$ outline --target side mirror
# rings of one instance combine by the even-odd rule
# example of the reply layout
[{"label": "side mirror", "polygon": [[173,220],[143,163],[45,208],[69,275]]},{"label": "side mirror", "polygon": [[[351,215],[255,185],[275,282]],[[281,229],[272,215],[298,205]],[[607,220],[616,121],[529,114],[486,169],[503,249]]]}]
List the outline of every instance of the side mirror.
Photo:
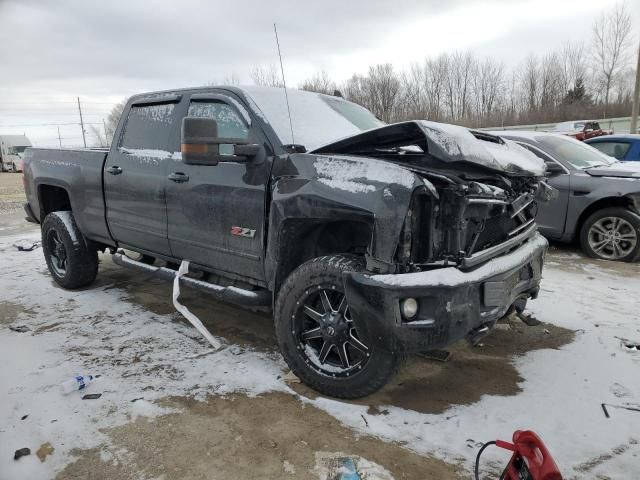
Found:
[{"label": "side mirror", "polygon": [[[219,137],[217,120],[204,117],[186,117],[182,119],[181,138],[181,150],[183,162],[187,164],[210,165],[216,165],[221,161],[240,161],[258,155],[262,146],[249,144],[245,139]],[[234,155],[220,154],[220,145],[233,145]]]},{"label": "side mirror", "polygon": [[545,162],[546,166],[546,174],[549,175],[554,175],[558,174],[565,173],[565,169],[559,164],[551,161],[552,162]]}]

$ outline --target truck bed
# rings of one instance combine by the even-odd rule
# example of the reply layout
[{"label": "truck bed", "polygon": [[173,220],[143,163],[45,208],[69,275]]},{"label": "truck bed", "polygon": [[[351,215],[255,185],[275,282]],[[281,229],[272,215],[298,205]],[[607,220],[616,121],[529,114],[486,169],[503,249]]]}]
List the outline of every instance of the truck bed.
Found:
[{"label": "truck bed", "polygon": [[25,152],[24,167],[26,183],[25,188],[28,202],[36,219],[41,222],[47,212],[56,206],[41,205],[41,185],[47,185],[43,188],[60,188],[67,192],[77,225],[91,240],[112,244],[105,218],[105,205],[102,187],[103,181],[102,174],[108,150],[104,148],[69,149],[30,148]]}]

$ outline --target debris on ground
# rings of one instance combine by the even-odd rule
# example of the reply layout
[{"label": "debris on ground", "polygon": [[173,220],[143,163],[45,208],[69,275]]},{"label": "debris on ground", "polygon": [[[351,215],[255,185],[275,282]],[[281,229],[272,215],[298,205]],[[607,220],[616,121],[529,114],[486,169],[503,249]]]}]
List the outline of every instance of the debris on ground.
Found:
[{"label": "debris on ground", "polygon": [[24,325],[20,325],[16,326],[9,326],[9,329],[16,332],[20,333],[24,333],[29,331],[31,330],[28,326]]},{"label": "debris on ground", "polygon": [[66,394],[76,391],[84,389],[94,381],[99,376],[89,375],[78,375],[62,383],[61,386],[63,393]]},{"label": "debris on ground", "polygon": [[640,412],[640,405],[632,404],[626,403],[628,404],[620,405],[602,403],[601,406],[603,410],[606,417],[606,418],[610,418],[610,414],[607,408],[607,407],[612,408],[622,409],[635,412]]},{"label": "debris on ground", "polygon": [[14,460],[18,460],[20,458],[31,454],[31,452],[29,448],[25,447],[26,448],[21,448],[15,451],[14,456]]},{"label": "debris on ground", "polygon": [[283,379],[286,383],[301,383],[301,381],[293,372],[289,370],[284,376]]},{"label": "debris on ground", "polygon": [[451,357],[451,352],[446,350],[428,350],[430,351],[421,352],[417,354],[420,357],[431,360],[435,360],[441,362],[447,362]]},{"label": "debris on ground", "polygon": [[44,442],[36,452],[36,456],[40,459],[41,463],[45,461],[47,456],[51,455],[54,451],[54,447],[49,443],[51,442],[46,442],[45,444]]},{"label": "debris on ground", "polygon": [[34,250],[35,249],[40,247],[41,243],[40,241],[33,242],[24,240],[13,244],[13,245],[18,251],[29,252]]},{"label": "debris on ground", "polygon": [[517,312],[516,314],[519,319],[528,326],[537,326],[541,324],[541,321],[536,318],[531,314],[526,313],[522,312]]},{"label": "debris on ground", "polygon": [[213,346],[214,350],[218,350],[222,347],[222,343],[210,333],[206,327],[202,324],[201,320],[186,307],[179,302],[178,299],[180,295],[180,277],[188,273],[189,271],[189,261],[183,260],[174,279],[173,285],[172,296],[173,304],[177,311],[183,315],[202,335],[209,343]]},{"label": "debris on ground", "polygon": [[316,464],[314,470],[320,479],[335,480],[358,480],[362,479],[393,480],[391,473],[381,466],[358,456],[348,456],[338,453],[316,452]]},{"label": "debris on ground", "polygon": [[100,398],[102,394],[100,393],[92,393],[90,394],[85,394],[82,398],[82,400],[87,400],[96,399]]},{"label": "debris on ground", "polygon": [[367,420],[363,414],[361,414],[361,416],[366,426],[368,427],[369,425]]}]

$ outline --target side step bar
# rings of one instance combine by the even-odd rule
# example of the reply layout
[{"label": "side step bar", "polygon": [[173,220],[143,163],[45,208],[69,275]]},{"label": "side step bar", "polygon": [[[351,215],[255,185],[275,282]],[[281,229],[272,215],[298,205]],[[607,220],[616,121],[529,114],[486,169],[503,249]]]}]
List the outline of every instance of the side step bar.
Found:
[{"label": "side step bar", "polygon": [[[269,291],[265,290],[251,291],[232,286],[227,287],[184,276],[180,278],[180,285],[198,290],[209,294],[222,301],[245,306],[270,306],[271,302],[271,295]],[[157,267],[139,262],[133,260],[121,253],[116,253],[112,255],[112,261],[117,265],[153,275],[154,277],[163,279],[169,281],[173,281],[177,273],[176,271],[165,267]]]}]

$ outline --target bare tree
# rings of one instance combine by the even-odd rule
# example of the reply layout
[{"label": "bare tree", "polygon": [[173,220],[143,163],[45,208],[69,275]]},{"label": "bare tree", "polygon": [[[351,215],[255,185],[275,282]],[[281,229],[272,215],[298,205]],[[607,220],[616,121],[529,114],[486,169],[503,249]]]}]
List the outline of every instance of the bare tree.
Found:
[{"label": "bare tree", "polygon": [[469,105],[469,101],[471,94],[471,80],[477,68],[477,62],[470,52],[457,52],[449,57],[448,64],[447,75],[445,81],[445,95],[448,112],[450,116],[450,120],[456,122],[464,120],[468,112]]},{"label": "bare tree", "polygon": [[496,106],[499,98],[503,91],[504,85],[504,65],[488,57],[478,65],[477,72],[472,81],[476,112],[481,123],[488,120],[494,112]]},{"label": "bare tree", "polygon": [[400,91],[400,81],[391,64],[387,63],[369,67],[368,81],[366,82],[370,108],[375,115],[382,120],[388,122],[392,120],[397,98]]},{"label": "bare tree", "polygon": [[611,90],[616,75],[627,65],[629,60],[628,51],[630,46],[632,22],[631,17],[624,4],[618,4],[607,14],[603,14],[593,23],[593,52],[601,98],[604,105],[604,112],[605,116]]},{"label": "bare tree", "polygon": [[223,82],[226,85],[239,85],[240,81],[239,77],[236,72],[232,72],[231,75],[225,76]]},{"label": "bare tree", "polygon": [[427,106],[427,118],[435,121],[440,121],[443,117],[442,106],[443,102],[445,83],[448,75],[449,61],[447,55],[441,54],[434,60],[429,59],[425,61],[423,81],[424,81],[424,89]]},{"label": "bare tree", "polygon": [[368,78],[362,75],[354,74],[340,87],[340,89],[345,99],[363,106],[366,108],[370,108],[370,99],[368,95]]},{"label": "bare tree", "polygon": [[89,125],[90,134],[91,134],[93,138],[90,141],[92,147],[106,147],[110,145],[103,130],[94,125]]},{"label": "bare tree", "polygon": [[[104,146],[109,145],[112,143],[115,132],[126,103],[126,98],[112,108],[105,122],[106,129],[104,141]],[[92,132],[94,129],[92,127]]]},{"label": "bare tree", "polygon": [[398,101],[398,105],[396,115],[403,119],[417,119],[426,118],[427,114],[426,109],[426,101],[424,89],[425,84],[424,77],[425,73],[422,67],[415,63],[410,66],[409,71],[400,73],[400,82],[401,86]]},{"label": "bare tree", "polygon": [[539,106],[540,84],[539,63],[538,59],[534,54],[530,54],[526,59],[521,72],[521,92],[524,97],[526,108],[529,112],[536,112]]},{"label": "bare tree", "polygon": [[333,95],[336,89],[336,83],[330,78],[328,74],[325,70],[320,70],[322,71],[317,72],[310,78],[306,80],[301,84],[299,88],[303,90],[321,93],[326,94]]},{"label": "bare tree", "polygon": [[570,89],[575,87],[578,80],[584,81],[587,77],[587,73],[588,69],[586,59],[584,43],[575,43],[567,42],[562,48],[559,54],[559,60],[561,67],[560,87],[566,94]]},{"label": "bare tree", "polygon": [[268,86],[281,88],[284,86],[280,72],[276,65],[270,64],[265,66],[261,65],[252,68],[250,72],[250,77],[255,84],[261,86]]}]

